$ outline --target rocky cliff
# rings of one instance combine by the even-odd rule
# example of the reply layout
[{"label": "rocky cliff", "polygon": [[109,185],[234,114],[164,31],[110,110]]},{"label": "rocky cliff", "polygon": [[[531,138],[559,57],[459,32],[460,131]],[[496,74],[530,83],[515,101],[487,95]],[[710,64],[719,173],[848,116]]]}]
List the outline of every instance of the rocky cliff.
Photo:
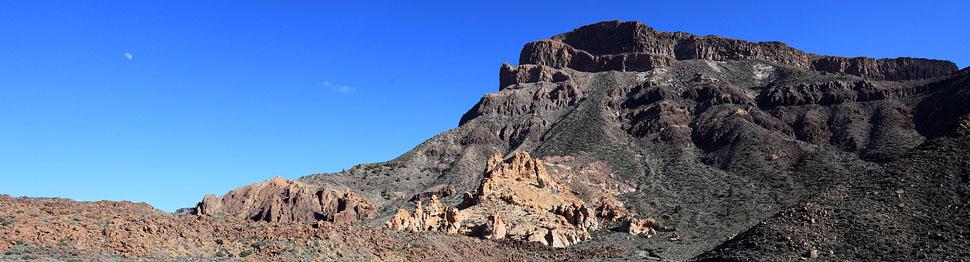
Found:
[{"label": "rocky cliff", "polygon": [[667,32],[657,31],[639,22],[610,21],[584,26],[570,32],[527,44],[522,50],[519,63],[549,66],[555,68],[569,68],[580,71],[595,72],[614,70],[623,71],[648,71],[658,67],[669,66],[673,61],[699,59],[715,61],[746,60],[756,60],[831,73],[841,73],[876,80],[913,80],[947,75],[957,70],[956,65],[948,61],[912,58],[876,59],[863,57],[849,58],[808,54],[779,42],[752,42],[715,36],[698,36],[681,32]]}]

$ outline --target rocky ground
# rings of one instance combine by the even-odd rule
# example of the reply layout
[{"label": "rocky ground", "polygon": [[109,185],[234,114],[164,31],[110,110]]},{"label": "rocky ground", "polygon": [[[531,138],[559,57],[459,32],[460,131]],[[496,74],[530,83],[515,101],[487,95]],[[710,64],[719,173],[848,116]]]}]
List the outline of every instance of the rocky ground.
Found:
[{"label": "rocky ground", "polygon": [[607,21],[524,45],[518,65],[501,65],[498,92],[487,94],[462,117],[457,127],[433,137],[391,161],[359,165],[339,173],[309,175],[294,181],[275,179],[237,189],[222,196],[208,195],[185,215],[164,214],[145,205],[122,202],[77,203],[60,199],[0,198],[4,258],[47,257],[66,259],[93,257],[201,260],[235,259],[248,250],[247,259],[310,260],[390,260],[531,259],[763,261],[824,260],[966,260],[968,255],[969,188],[970,69],[959,70],[953,62],[918,58],[848,58],[810,54],[777,42],[755,42],[719,37],[657,31],[638,22]]},{"label": "rocky ground", "polygon": [[115,261],[209,261],[213,260],[236,261],[452,261],[462,260],[491,261],[565,260],[612,256],[626,252],[623,248],[608,247],[562,250],[555,250],[539,246],[506,241],[486,241],[475,238],[440,234],[419,234],[359,225],[339,225],[327,222],[315,223],[288,223],[242,220],[229,216],[176,215],[163,212],[143,203],[101,201],[97,202],[80,202],[55,198],[14,198],[0,194],[0,260]]}]

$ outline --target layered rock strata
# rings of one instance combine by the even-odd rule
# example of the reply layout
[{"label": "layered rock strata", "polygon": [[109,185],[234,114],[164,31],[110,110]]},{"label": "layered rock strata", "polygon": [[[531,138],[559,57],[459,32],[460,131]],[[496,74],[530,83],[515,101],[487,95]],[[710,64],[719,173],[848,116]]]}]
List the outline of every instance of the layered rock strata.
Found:
[{"label": "layered rock strata", "polygon": [[544,65],[556,68],[569,68],[583,72],[618,71],[646,71],[669,65],[679,60],[703,59],[717,61],[742,60],[758,60],[831,73],[841,73],[876,80],[914,80],[948,75],[958,70],[955,64],[948,61],[914,58],[876,59],[864,57],[847,58],[809,54],[779,42],[753,42],[716,36],[698,36],[681,32],[667,32],[657,31],[639,22],[606,21],[581,27],[570,32],[526,44],[520,55],[520,64]]}]

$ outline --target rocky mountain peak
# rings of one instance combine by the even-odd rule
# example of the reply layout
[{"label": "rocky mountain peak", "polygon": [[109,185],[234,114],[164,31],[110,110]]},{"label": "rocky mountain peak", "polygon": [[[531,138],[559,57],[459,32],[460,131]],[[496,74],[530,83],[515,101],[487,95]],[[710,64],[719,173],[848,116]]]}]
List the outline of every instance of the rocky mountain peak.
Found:
[{"label": "rocky mountain peak", "polygon": [[876,80],[914,80],[948,75],[958,70],[955,64],[949,61],[915,58],[876,59],[864,57],[847,58],[809,54],[780,42],[753,42],[716,36],[699,36],[681,32],[668,32],[658,31],[639,22],[606,21],[581,27],[570,32],[557,35],[550,38],[526,44],[520,55],[520,64],[532,64],[571,69],[588,72],[611,71],[646,71],[682,60],[703,59],[717,61],[756,60],[831,73],[838,73]]}]

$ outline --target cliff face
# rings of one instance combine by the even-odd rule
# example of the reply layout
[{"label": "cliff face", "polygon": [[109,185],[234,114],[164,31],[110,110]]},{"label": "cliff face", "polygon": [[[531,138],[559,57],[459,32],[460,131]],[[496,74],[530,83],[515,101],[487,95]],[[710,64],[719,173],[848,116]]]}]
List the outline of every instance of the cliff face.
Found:
[{"label": "cliff face", "polygon": [[752,42],[715,36],[700,36],[679,32],[674,33],[657,31],[639,22],[608,21],[581,27],[573,31],[542,40],[526,44],[520,55],[520,64],[546,65],[555,68],[567,68],[587,72],[596,72],[613,70],[624,71],[646,71],[662,66],[669,66],[672,61],[698,59],[718,61],[741,60],[757,60],[831,73],[841,73],[876,80],[913,80],[947,75],[959,69],[952,62],[917,58],[875,59],[863,57],[850,58],[812,55],[778,42]]},{"label": "cliff face", "polygon": [[832,73],[843,73],[862,77],[867,79],[884,80],[909,80],[930,78],[948,75],[958,70],[955,64],[949,61],[903,57],[892,59],[885,58],[881,59],[876,59],[864,57],[847,58],[843,57],[823,56],[812,56],[812,67],[814,70]]}]

